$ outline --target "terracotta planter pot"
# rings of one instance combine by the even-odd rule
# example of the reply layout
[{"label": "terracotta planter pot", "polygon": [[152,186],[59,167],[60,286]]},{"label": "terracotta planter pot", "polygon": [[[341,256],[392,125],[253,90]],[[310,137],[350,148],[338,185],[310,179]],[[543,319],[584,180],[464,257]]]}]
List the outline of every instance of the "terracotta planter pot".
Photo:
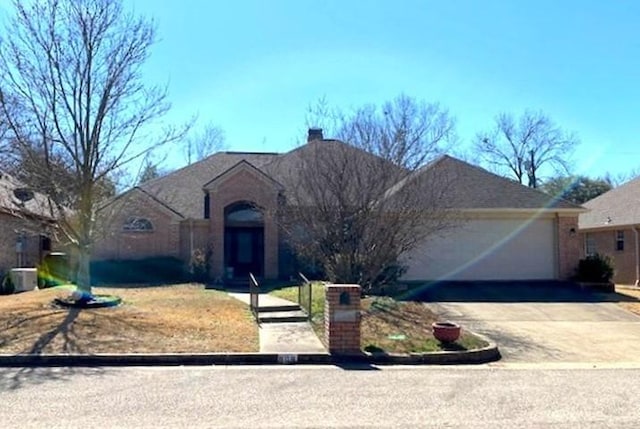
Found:
[{"label": "terracotta planter pot", "polygon": [[444,322],[434,322],[432,325],[433,336],[441,342],[446,343],[455,342],[460,336],[461,328],[458,324],[451,322],[446,321]]}]

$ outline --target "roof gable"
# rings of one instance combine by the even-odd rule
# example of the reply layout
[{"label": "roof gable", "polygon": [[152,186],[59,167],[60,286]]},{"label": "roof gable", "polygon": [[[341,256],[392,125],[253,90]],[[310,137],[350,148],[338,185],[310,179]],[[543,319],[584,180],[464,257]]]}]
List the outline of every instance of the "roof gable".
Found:
[{"label": "roof gable", "polygon": [[139,188],[179,213],[186,218],[201,219],[203,215],[203,185],[225,172],[242,160],[246,160],[257,169],[278,156],[274,153],[252,153],[230,152],[220,152],[161,177],[141,184]]},{"label": "roof gable", "polygon": [[509,179],[490,172],[482,168],[449,156],[444,155],[414,173],[414,175],[421,176],[421,180],[431,180],[435,183],[443,176],[451,182],[445,194],[450,208],[464,210],[545,210],[556,211],[561,210],[584,211],[584,208],[564,200],[555,198],[536,189],[528,187]]},{"label": "roof gable", "polygon": [[579,222],[579,228],[583,229],[627,226],[640,224],[640,176],[595,198],[583,204],[590,211],[580,215]]},{"label": "roof gable", "polygon": [[208,182],[202,188],[206,190],[211,190],[216,188],[228,180],[229,180],[235,175],[242,171],[247,171],[259,180],[277,189],[282,189],[283,186],[261,170],[257,168],[248,161],[244,159]]},{"label": "roof gable", "polygon": [[136,198],[141,198],[149,201],[160,210],[172,217],[184,218],[184,215],[172,207],[166,204],[148,192],[138,186],[137,186],[110,199],[104,204],[100,206],[99,211],[104,212],[110,215],[120,210],[123,204],[128,204],[135,203]]}]

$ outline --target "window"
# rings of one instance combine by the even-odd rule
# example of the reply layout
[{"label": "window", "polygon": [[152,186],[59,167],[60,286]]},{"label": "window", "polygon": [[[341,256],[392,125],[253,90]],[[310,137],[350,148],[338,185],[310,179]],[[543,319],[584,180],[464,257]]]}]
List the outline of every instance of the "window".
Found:
[{"label": "window", "polygon": [[46,252],[51,251],[52,247],[52,243],[50,238],[49,237],[44,235],[40,235],[40,250]]},{"label": "window", "polygon": [[140,217],[129,217],[123,226],[123,230],[128,232],[132,232],[153,231],[153,225],[150,220]]},{"label": "window", "polygon": [[209,219],[210,217],[210,194],[208,193],[206,193],[204,197],[204,219]]},{"label": "window", "polygon": [[262,224],[264,221],[263,213],[256,207],[248,203],[239,203],[225,209],[226,224],[233,225],[248,226],[254,225],[254,226]]},{"label": "window", "polygon": [[596,248],[596,244],[594,236],[591,234],[587,233],[585,236],[585,252],[587,256],[596,254],[597,252]]},{"label": "window", "polygon": [[618,251],[624,251],[624,231],[620,230],[616,231],[616,240],[615,249]]}]

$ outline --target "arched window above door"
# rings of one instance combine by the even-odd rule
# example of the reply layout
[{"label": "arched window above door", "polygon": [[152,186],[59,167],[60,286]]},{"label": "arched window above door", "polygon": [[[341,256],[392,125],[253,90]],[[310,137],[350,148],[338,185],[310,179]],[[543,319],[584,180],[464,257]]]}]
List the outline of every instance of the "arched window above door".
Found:
[{"label": "arched window above door", "polygon": [[262,211],[253,205],[246,203],[237,203],[225,209],[225,223],[228,224],[263,224],[264,218]]},{"label": "arched window above door", "polygon": [[148,218],[132,216],[125,221],[123,225],[123,231],[130,232],[144,232],[153,231],[153,224]]}]

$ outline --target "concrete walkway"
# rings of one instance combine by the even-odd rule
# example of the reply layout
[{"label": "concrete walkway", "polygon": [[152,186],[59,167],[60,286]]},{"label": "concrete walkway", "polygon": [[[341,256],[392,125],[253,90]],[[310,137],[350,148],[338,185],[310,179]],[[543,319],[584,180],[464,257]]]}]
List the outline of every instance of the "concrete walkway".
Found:
[{"label": "concrete walkway", "polygon": [[[325,348],[313,330],[309,322],[259,323],[260,353],[326,353]],[[259,294],[259,307],[266,307],[296,305],[296,303],[277,297],[267,294]],[[239,292],[229,292],[230,296],[250,305],[250,297],[249,293]]]}]

